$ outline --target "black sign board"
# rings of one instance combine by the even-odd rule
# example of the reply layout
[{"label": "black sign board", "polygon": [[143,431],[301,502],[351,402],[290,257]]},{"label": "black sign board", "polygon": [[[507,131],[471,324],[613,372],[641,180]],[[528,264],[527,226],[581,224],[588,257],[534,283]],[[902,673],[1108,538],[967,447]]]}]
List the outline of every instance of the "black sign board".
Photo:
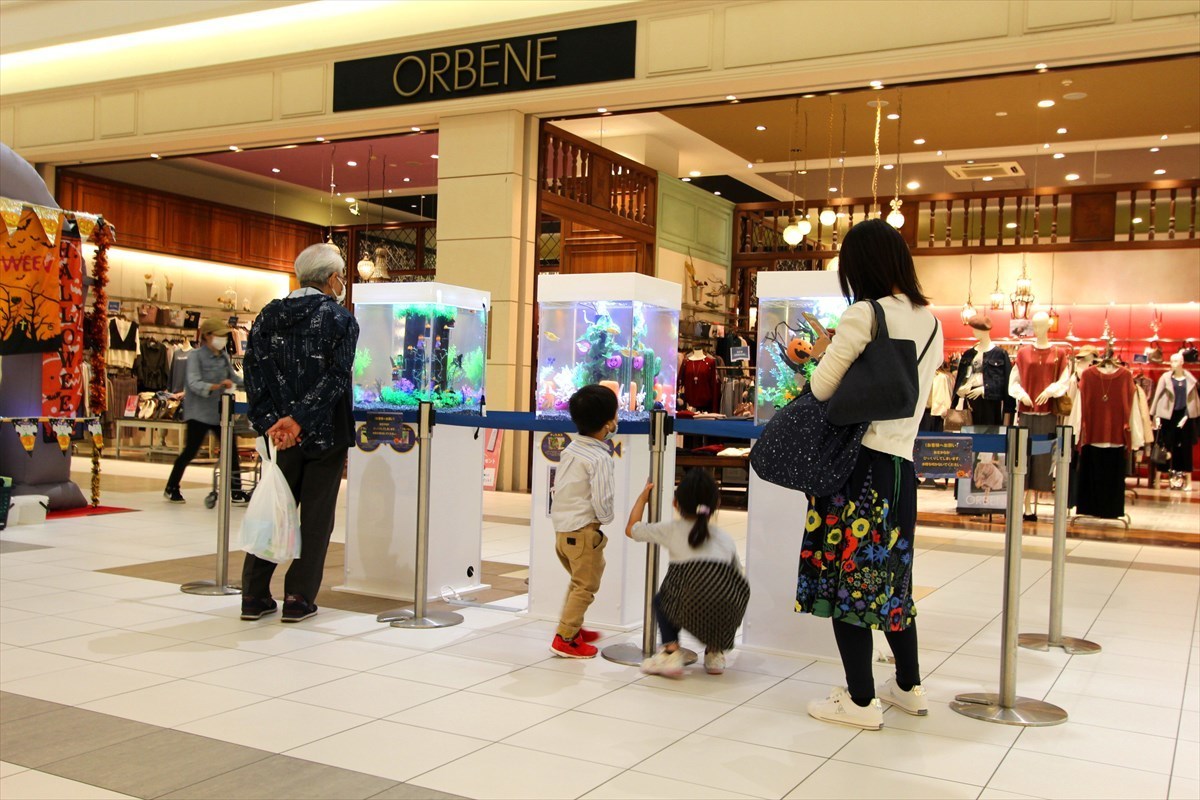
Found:
[{"label": "black sign board", "polygon": [[914,452],[914,462],[915,472],[922,478],[967,478],[971,477],[973,448],[972,438],[965,436],[951,437],[953,436],[939,437],[921,436],[916,441]]},{"label": "black sign board", "polygon": [[636,23],[631,21],[346,61],[335,63],[333,109],[337,112],[626,79],[634,78]]}]

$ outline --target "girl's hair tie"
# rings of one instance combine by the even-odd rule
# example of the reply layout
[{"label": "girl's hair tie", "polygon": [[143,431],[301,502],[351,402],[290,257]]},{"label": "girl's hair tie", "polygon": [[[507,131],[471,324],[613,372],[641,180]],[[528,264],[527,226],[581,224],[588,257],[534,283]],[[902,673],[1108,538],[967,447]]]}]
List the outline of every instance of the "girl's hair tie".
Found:
[{"label": "girl's hair tie", "polygon": [[696,514],[699,516],[706,516],[711,513],[711,509],[706,505],[701,504],[696,506]]}]

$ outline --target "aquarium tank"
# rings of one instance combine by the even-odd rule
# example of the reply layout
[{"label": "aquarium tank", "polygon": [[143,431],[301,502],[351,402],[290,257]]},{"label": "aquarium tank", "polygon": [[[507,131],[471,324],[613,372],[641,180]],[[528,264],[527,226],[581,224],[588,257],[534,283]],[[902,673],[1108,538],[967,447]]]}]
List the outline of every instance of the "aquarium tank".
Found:
[{"label": "aquarium tank", "polygon": [[[536,413],[539,418],[569,418],[568,402],[580,387],[595,384],[608,387],[617,395],[619,420],[646,420],[653,409],[663,409],[674,415],[675,404],[680,285],[639,275],[622,274],[547,276],[539,281],[539,336],[537,348]],[[554,299],[566,293],[577,299]]]},{"label": "aquarium tank", "polygon": [[782,273],[770,275],[760,273],[758,277],[758,293],[757,384],[754,422],[759,425],[765,424],[781,408],[797,397],[808,383],[816,364],[811,357],[812,347],[819,335],[808,316],[827,329],[835,329],[848,304],[840,294],[835,273]]},{"label": "aquarium tank", "polygon": [[424,283],[366,284],[355,286],[354,311],[360,330],[353,366],[354,408],[360,411],[399,411],[416,408],[421,402],[430,402],[442,413],[478,412],[483,404],[486,361],[488,293],[428,282]]}]

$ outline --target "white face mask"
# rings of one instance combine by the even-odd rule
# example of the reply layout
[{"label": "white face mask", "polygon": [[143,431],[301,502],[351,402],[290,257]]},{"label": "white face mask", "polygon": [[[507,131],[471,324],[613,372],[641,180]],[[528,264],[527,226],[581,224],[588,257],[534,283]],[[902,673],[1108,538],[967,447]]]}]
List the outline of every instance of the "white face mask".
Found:
[{"label": "white face mask", "polygon": [[607,440],[611,440],[617,434],[618,430],[618,423],[614,422],[613,427],[610,431],[606,433],[605,438]]},{"label": "white face mask", "polygon": [[210,345],[212,349],[218,352],[225,350],[228,342],[228,336],[213,336],[210,341]]},{"label": "white face mask", "polygon": [[347,288],[345,278],[339,274],[339,279],[341,283],[341,289],[335,296],[335,300],[340,304],[344,304],[346,297]]}]

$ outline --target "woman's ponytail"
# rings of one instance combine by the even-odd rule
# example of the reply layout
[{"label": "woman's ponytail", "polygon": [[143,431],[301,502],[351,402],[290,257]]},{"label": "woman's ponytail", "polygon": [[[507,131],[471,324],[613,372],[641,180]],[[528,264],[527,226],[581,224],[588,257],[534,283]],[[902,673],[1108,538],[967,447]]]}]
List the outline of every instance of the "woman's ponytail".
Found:
[{"label": "woman's ponytail", "polygon": [[696,468],[686,471],[676,491],[675,498],[681,513],[685,518],[695,520],[688,537],[689,545],[694,549],[703,545],[710,538],[709,523],[711,515],[716,511],[719,499],[719,490],[710,473],[703,469]]}]

